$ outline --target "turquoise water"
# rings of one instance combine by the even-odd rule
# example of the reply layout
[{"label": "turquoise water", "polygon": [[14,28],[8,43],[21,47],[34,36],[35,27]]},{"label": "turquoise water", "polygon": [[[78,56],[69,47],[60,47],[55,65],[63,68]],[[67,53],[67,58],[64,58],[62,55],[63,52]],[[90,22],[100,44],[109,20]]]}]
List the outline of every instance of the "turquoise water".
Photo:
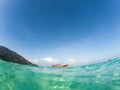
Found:
[{"label": "turquoise water", "polygon": [[120,90],[120,59],[113,59],[113,60],[105,62],[95,64],[80,66],[75,66],[73,67],[71,66],[67,68],[61,68],[61,69],[49,67],[36,67],[11,63],[3,61],[0,60],[0,90]]}]

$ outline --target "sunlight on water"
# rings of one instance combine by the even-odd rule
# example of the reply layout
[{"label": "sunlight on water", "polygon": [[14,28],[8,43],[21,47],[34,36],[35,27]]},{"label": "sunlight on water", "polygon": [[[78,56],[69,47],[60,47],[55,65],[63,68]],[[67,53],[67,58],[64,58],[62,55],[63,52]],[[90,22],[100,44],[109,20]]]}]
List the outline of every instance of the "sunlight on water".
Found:
[{"label": "sunlight on water", "polygon": [[81,66],[77,66],[59,69],[58,68],[46,67],[36,67],[24,65],[16,64],[7,62],[0,60],[0,90],[120,90],[120,59],[115,59],[113,60],[96,64],[87,65]]}]

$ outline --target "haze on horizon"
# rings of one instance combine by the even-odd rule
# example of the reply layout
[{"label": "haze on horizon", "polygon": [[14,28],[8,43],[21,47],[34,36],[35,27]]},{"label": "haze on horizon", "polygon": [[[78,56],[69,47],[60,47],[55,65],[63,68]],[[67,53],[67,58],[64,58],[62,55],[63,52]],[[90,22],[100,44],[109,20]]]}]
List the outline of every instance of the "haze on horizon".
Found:
[{"label": "haze on horizon", "polygon": [[101,61],[113,58],[118,57],[120,56],[120,1],[118,0],[33,0],[0,0],[0,45],[3,45],[17,52],[27,58],[35,61],[38,63],[42,61],[50,63],[60,62],[64,63],[69,62],[84,63],[88,63]]}]

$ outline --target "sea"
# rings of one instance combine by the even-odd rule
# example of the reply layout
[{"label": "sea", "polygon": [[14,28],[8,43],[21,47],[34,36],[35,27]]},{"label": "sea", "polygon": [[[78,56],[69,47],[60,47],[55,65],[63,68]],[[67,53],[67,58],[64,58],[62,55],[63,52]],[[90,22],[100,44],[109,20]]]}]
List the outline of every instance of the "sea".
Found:
[{"label": "sea", "polygon": [[34,66],[24,65],[20,64],[12,63],[1,60],[0,61],[0,90],[120,90],[120,58],[115,58],[117,59],[109,60],[104,62],[86,65],[76,66],[71,66],[64,68],[43,67],[39,66],[40,67]]}]

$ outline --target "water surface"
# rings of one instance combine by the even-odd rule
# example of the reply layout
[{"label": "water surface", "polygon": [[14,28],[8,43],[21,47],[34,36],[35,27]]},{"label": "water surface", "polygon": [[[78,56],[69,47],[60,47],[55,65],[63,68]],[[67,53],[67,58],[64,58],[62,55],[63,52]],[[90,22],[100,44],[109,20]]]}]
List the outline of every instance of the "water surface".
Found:
[{"label": "water surface", "polygon": [[37,67],[33,66],[23,65],[7,62],[0,60],[0,90],[120,90],[120,59],[113,59],[113,60],[95,64],[80,66],[76,66],[72,67],[72,66],[65,68],[57,69],[59,68],[45,67]]}]

